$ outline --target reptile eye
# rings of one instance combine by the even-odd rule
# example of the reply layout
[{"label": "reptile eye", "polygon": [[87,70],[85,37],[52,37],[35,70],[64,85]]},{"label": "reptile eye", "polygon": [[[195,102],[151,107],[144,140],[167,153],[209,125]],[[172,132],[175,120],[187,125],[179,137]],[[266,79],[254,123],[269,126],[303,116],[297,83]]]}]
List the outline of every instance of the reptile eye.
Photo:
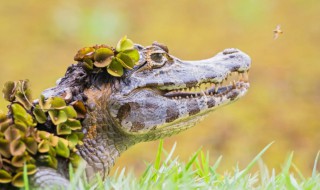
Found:
[{"label": "reptile eye", "polygon": [[161,53],[154,53],[150,55],[150,57],[154,62],[161,63],[163,60],[163,54]]},{"label": "reptile eye", "polygon": [[158,52],[156,53],[152,53],[150,56],[151,62],[148,64],[150,64],[152,68],[157,68],[161,67],[165,64],[167,60],[165,56],[164,57],[164,53],[160,52],[158,54]]}]

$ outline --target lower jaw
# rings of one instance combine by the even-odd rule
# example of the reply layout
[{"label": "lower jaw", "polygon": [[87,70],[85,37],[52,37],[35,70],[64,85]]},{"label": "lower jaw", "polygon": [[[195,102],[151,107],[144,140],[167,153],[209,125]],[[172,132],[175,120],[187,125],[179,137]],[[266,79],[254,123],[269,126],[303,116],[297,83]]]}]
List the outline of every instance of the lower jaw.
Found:
[{"label": "lower jaw", "polygon": [[188,111],[182,112],[186,114],[182,115],[178,115],[183,117],[179,118],[181,119],[176,120],[172,118],[168,120],[173,120],[173,123],[178,123],[182,121],[188,121],[193,118],[197,120],[196,118],[200,117],[200,119],[206,115],[210,112],[214,111],[214,110],[234,102],[244,96],[248,90],[249,84],[248,86],[236,89],[234,89],[230,91],[225,95],[218,96],[214,96],[206,95],[194,98],[182,98],[177,100],[175,99],[171,99],[175,104],[177,106],[176,109],[183,108],[187,108]]}]

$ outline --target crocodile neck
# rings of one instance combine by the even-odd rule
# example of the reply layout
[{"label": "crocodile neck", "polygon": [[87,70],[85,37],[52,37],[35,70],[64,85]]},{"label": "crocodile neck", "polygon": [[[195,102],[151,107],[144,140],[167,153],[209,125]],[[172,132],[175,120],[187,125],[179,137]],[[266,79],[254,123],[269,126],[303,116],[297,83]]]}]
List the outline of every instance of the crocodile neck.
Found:
[{"label": "crocodile neck", "polygon": [[131,146],[139,142],[138,137],[134,140],[120,131],[115,125],[116,125],[111,118],[109,113],[107,109],[105,109],[108,105],[108,99],[110,95],[112,89],[109,84],[107,84],[98,89],[94,88],[87,89],[85,93],[88,98],[87,104],[89,107],[86,119],[83,122],[83,132],[85,135],[83,141],[84,145],[79,147],[79,153],[82,157],[87,162],[86,173],[89,180],[93,178],[98,172],[103,179],[107,176],[115,162],[122,152],[126,150]]}]

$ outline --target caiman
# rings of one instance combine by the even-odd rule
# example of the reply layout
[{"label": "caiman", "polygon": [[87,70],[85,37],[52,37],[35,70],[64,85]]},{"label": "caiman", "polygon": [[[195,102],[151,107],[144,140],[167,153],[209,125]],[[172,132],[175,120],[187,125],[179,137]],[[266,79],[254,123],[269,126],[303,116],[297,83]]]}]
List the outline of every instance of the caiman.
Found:
[{"label": "caiman", "polygon": [[[226,49],[209,59],[194,61],[183,61],[169,54],[168,47],[158,43],[154,43],[150,46],[144,47],[135,43],[134,48],[138,50],[140,57],[139,62],[131,70],[126,69],[122,77],[113,77],[106,72],[89,72],[81,66],[81,62],[71,65],[67,70],[65,76],[58,80],[56,86],[43,92],[45,98],[56,96],[66,96],[70,99],[84,101],[88,112],[82,121],[83,145],[77,147],[78,153],[86,162],[86,175],[90,181],[98,172],[104,180],[105,179],[116,160],[125,150],[137,143],[161,139],[181,132],[195,125],[206,115],[217,108],[235,101],[245,95],[249,88],[248,71],[251,65],[251,60],[248,55],[235,48]],[[69,185],[67,164],[60,158],[57,170],[47,167],[39,167],[36,173],[29,179],[34,187],[45,188],[58,186],[64,189]],[[230,78],[236,79],[230,82]]]}]

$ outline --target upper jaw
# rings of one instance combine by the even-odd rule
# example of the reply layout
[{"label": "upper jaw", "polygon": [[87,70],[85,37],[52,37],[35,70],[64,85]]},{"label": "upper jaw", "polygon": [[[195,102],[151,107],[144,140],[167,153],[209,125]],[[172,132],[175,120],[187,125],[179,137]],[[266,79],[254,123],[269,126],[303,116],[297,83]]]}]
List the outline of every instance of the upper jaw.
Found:
[{"label": "upper jaw", "polygon": [[[209,59],[197,61],[183,61],[176,59],[176,60],[181,66],[180,71],[169,76],[164,76],[164,80],[156,85],[155,82],[148,83],[144,86],[150,88],[157,89],[158,94],[168,98],[177,99],[188,98],[192,98],[204,96],[221,96],[227,94],[233,90],[240,89],[246,91],[249,87],[249,79],[248,74],[251,64],[251,60],[249,56],[237,49],[231,48],[230,49],[226,49],[215,56]],[[166,83],[166,79],[172,79]],[[182,80],[176,80],[178,77]]]}]

